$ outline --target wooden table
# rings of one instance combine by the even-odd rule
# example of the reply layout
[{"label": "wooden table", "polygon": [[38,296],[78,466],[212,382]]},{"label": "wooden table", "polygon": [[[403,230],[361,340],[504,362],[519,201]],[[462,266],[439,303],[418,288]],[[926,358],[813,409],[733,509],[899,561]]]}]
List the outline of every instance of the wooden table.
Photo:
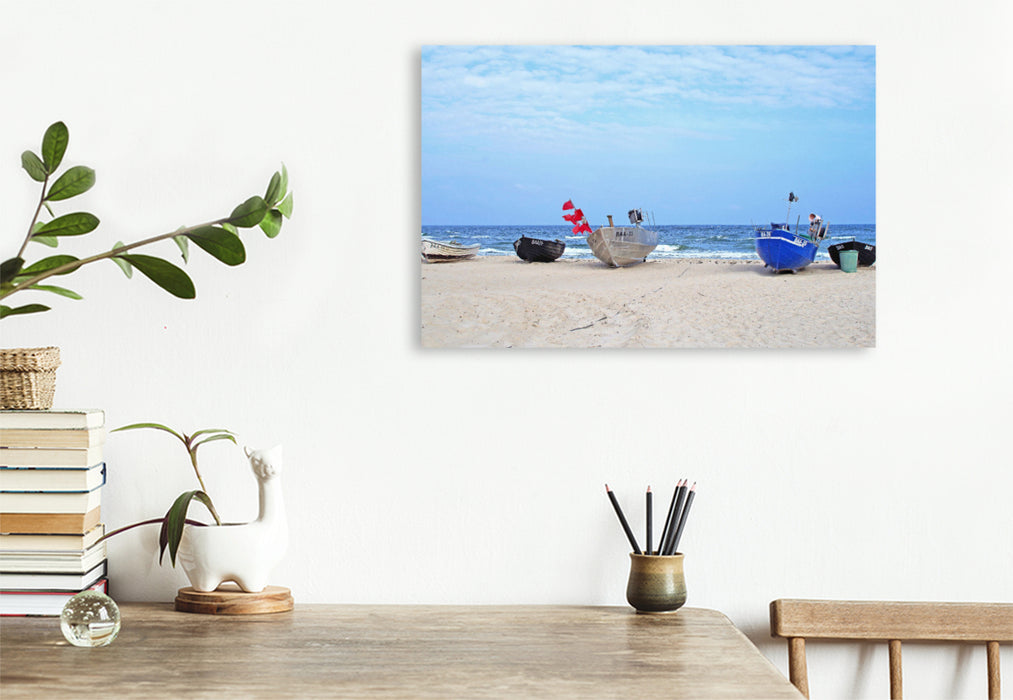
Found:
[{"label": "wooden table", "polygon": [[624,607],[298,605],[293,612],[254,616],[216,616],[174,612],[170,604],[123,604],[120,636],[106,648],[78,649],[65,643],[55,618],[3,618],[0,624],[0,689],[3,699],[78,697],[193,697],[566,698],[801,698],[800,694],[724,615],[713,610],[685,608],[668,615],[639,615]]}]

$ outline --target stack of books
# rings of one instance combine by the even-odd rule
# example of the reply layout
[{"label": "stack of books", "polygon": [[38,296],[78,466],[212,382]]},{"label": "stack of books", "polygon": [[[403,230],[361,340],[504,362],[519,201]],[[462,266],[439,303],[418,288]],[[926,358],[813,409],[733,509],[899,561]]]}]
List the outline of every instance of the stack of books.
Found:
[{"label": "stack of books", "polygon": [[100,410],[1,410],[0,415],[0,615],[58,616],[66,602],[76,593],[89,589],[108,592],[105,542],[97,542],[104,534],[100,508],[101,492],[107,476],[103,452],[105,438],[104,413]]}]

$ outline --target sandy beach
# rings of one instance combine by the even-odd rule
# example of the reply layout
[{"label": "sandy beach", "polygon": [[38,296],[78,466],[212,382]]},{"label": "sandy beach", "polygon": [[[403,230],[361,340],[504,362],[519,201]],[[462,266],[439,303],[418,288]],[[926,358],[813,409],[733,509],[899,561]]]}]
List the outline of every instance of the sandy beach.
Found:
[{"label": "sandy beach", "polygon": [[875,346],[875,266],[846,274],[831,262],[818,262],[797,273],[773,274],[758,261],[664,259],[615,270],[595,260],[563,260],[552,263],[527,263],[511,256],[488,256],[455,263],[421,264],[421,343],[426,348],[505,347],[634,348],[859,348]]}]

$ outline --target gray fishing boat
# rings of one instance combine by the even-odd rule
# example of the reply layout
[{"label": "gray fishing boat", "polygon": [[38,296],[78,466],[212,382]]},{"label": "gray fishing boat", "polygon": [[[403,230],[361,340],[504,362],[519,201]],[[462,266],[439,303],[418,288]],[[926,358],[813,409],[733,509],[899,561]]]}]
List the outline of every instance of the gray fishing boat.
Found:
[{"label": "gray fishing boat", "polygon": [[632,226],[614,226],[612,216],[608,215],[609,225],[598,228],[588,235],[587,241],[592,253],[600,260],[611,267],[622,267],[644,262],[648,255],[658,246],[658,236],[656,232],[645,229],[640,225],[644,220],[640,208],[628,211],[629,220]]},{"label": "gray fishing boat", "polygon": [[432,263],[437,262],[449,262],[465,260],[474,257],[480,248],[480,244],[464,245],[453,242],[445,242],[428,239],[423,239],[421,245],[421,256],[424,261]]}]

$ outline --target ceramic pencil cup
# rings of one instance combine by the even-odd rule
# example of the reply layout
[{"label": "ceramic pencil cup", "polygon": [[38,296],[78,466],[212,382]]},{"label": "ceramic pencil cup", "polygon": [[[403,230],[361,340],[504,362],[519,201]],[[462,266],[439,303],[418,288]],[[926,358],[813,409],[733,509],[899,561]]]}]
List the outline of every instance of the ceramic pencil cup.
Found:
[{"label": "ceramic pencil cup", "polygon": [[640,613],[651,613],[672,612],[683,606],[686,601],[687,596],[683,566],[683,554],[679,553],[667,556],[644,555],[630,553],[631,565],[626,594],[628,603]]}]

